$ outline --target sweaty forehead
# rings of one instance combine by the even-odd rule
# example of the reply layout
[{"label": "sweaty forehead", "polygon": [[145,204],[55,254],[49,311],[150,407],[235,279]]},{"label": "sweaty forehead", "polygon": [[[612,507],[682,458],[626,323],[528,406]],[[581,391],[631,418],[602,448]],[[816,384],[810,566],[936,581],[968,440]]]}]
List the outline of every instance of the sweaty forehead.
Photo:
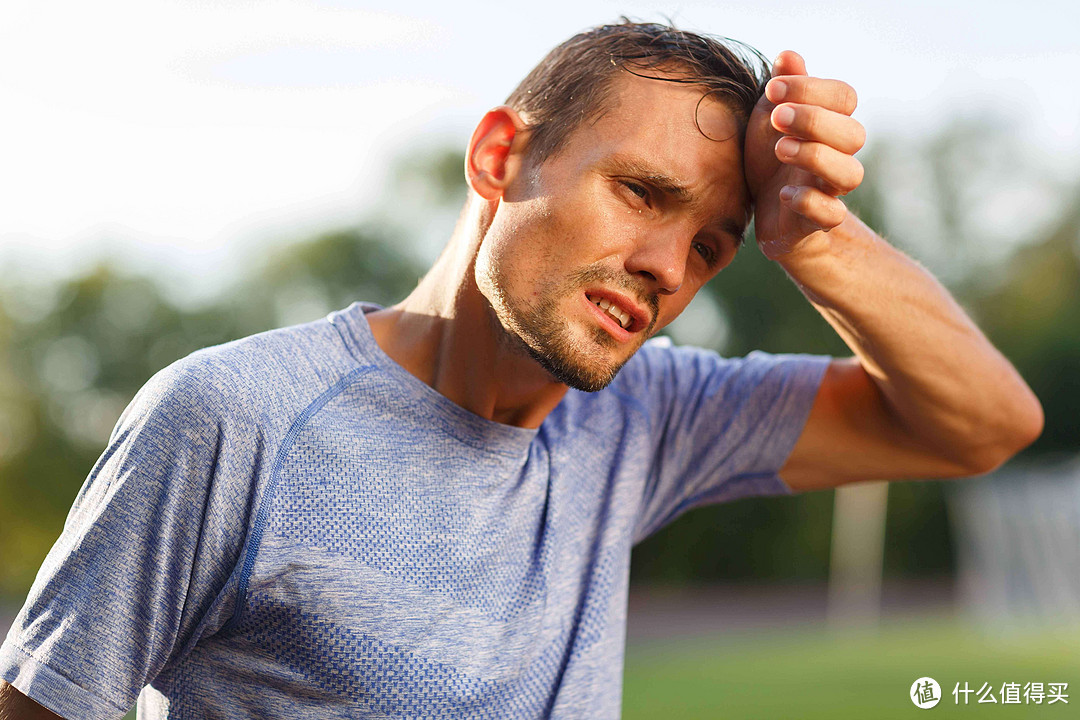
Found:
[{"label": "sweaty forehead", "polygon": [[633,155],[665,174],[681,178],[686,184],[699,188],[703,184],[711,184],[722,177],[724,183],[735,182],[742,177],[742,147],[739,122],[725,104],[697,86],[626,76],[618,81],[610,104],[597,116],[579,126],[567,143],[565,150],[581,164],[591,164],[603,157],[615,155]]},{"label": "sweaty forehead", "polygon": [[666,176],[699,195],[719,186],[738,192],[744,184],[740,123],[724,102],[700,86],[628,76],[619,81],[612,104],[604,113],[580,129],[572,144],[581,163],[609,165],[617,156],[620,164],[632,164],[647,168],[648,174]]},{"label": "sweaty forehead", "polygon": [[698,129],[706,138],[716,142],[733,141],[738,142],[741,138],[741,124],[726,102],[713,90],[701,89],[702,94],[698,102],[695,118]]},{"label": "sweaty forehead", "polygon": [[679,76],[657,70],[645,77],[625,72],[617,74],[612,81],[608,105],[594,118],[594,122],[600,122],[605,118],[634,122],[637,127],[644,127],[643,120],[648,119],[654,128],[662,124],[686,134],[692,133],[713,141],[736,139],[740,136],[741,125],[725,99],[715,90],[687,81]]}]

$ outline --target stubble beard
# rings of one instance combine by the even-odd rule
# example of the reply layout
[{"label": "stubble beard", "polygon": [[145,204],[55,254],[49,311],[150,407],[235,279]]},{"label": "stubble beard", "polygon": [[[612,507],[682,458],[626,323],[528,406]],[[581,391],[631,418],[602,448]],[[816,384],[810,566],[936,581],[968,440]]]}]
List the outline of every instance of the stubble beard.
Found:
[{"label": "stubble beard", "polygon": [[[574,337],[559,308],[559,301],[583,292],[586,286],[597,283],[620,287],[636,296],[641,296],[640,289],[632,287],[605,267],[593,265],[582,269],[558,283],[549,283],[541,288],[538,300],[531,304],[519,303],[504,291],[504,283],[493,277],[492,319],[498,336],[527,354],[557,381],[575,389],[587,392],[595,392],[606,388],[633,354],[614,359],[611,352],[619,347],[619,342],[601,327],[590,327],[588,340]],[[635,352],[650,335],[657,316],[658,300],[653,296],[648,303],[653,319],[649,327],[641,331]]]}]

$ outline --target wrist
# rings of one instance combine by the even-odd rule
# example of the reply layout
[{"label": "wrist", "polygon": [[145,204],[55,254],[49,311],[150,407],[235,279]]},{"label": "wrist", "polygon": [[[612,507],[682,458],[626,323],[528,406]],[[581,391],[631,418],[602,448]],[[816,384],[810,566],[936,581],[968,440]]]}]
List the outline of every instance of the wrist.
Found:
[{"label": "wrist", "polygon": [[838,227],[828,231],[815,231],[793,243],[776,251],[773,247],[763,247],[762,250],[769,259],[774,261],[782,267],[790,274],[798,275],[803,268],[820,261],[837,251]]},{"label": "wrist", "polygon": [[773,258],[811,301],[822,306],[830,306],[841,301],[843,290],[851,281],[850,273],[863,273],[867,270],[866,263],[882,240],[853,214],[849,212],[841,224],[828,231],[817,231],[805,237],[788,251]]}]

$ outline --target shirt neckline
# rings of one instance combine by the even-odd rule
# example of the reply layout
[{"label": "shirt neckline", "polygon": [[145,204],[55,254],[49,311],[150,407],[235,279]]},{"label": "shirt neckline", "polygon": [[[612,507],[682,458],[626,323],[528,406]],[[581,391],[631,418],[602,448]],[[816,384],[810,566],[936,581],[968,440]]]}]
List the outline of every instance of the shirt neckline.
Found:
[{"label": "shirt neckline", "polygon": [[446,431],[465,443],[477,449],[498,454],[518,456],[526,452],[539,430],[508,425],[482,417],[458,405],[413,375],[383,351],[376,341],[366,318],[367,313],[383,309],[382,305],[366,302],[355,302],[348,307],[327,317],[331,324],[338,325],[338,319],[342,320],[350,338],[353,351],[361,362],[373,364],[386,373],[406,394],[432,413]]}]

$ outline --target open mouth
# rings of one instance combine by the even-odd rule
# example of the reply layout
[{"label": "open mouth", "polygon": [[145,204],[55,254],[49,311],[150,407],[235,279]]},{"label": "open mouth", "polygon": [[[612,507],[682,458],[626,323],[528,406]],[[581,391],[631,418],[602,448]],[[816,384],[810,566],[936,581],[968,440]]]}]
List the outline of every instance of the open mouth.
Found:
[{"label": "open mouth", "polygon": [[609,315],[624,329],[628,329],[633,322],[633,318],[631,314],[606,298],[603,298],[589,294],[585,295],[591,302]]}]

